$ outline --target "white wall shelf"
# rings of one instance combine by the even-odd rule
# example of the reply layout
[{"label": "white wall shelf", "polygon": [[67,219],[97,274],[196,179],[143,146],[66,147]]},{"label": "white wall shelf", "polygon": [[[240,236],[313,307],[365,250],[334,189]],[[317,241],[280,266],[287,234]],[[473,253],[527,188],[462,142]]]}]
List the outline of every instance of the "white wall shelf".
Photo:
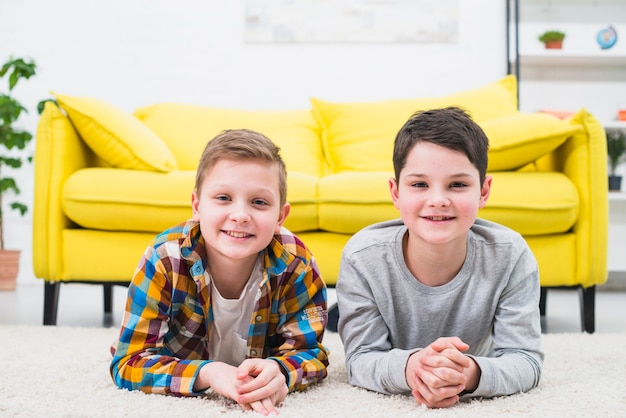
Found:
[{"label": "white wall shelf", "polygon": [[539,50],[531,53],[520,52],[520,64],[526,66],[547,66],[551,67],[555,65],[569,66],[588,67],[619,66],[626,66],[626,53],[606,51],[578,51],[556,50],[547,50],[543,51]]},{"label": "white wall shelf", "polygon": [[626,121],[612,120],[610,121],[601,121],[601,122],[605,128],[612,129],[626,129]]},{"label": "white wall shelf", "polygon": [[609,201],[626,201],[626,192],[612,191],[610,193],[609,191],[608,197]]},{"label": "white wall shelf", "polygon": [[[617,119],[618,109],[626,107],[626,2],[622,0],[508,0],[508,50],[509,72],[518,76],[519,109],[530,112],[545,109],[551,109],[574,112],[584,107],[600,120],[614,126],[612,121]],[[566,34],[562,50],[545,49],[537,36],[548,30],[559,30]],[[597,41],[598,32],[610,26],[614,28],[618,35],[617,42],[611,48],[602,49]]]}]

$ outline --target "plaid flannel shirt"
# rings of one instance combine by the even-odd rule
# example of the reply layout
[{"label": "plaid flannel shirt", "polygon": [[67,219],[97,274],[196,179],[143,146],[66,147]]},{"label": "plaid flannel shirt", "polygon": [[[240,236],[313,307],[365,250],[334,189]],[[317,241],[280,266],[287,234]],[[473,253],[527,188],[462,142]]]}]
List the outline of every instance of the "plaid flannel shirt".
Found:
[{"label": "plaid flannel shirt", "polygon": [[[118,341],[110,348],[113,357],[110,367],[111,375],[117,387],[147,392],[187,396],[200,395],[192,389],[200,367],[209,362],[208,341],[211,335],[213,316],[210,301],[211,286],[205,282],[206,252],[199,224],[191,220],[165,231],[156,237],[142,257],[129,287],[125,313]],[[327,376],[328,351],[321,343],[327,320],[326,288],[312,254],[296,236],[283,228],[263,252],[264,268],[247,339],[247,358],[269,358],[279,362],[287,379],[288,391],[301,390]]]}]

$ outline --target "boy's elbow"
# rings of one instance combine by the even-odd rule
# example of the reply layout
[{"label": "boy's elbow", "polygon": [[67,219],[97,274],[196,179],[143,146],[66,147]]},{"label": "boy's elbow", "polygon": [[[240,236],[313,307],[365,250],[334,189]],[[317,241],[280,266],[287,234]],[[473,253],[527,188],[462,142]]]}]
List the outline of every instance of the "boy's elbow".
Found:
[{"label": "boy's elbow", "polygon": [[541,358],[538,358],[534,356],[528,356],[527,359],[529,366],[530,370],[525,373],[526,379],[519,375],[519,388],[513,393],[527,392],[535,388],[539,385],[541,379],[543,362]]},{"label": "boy's elbow", "polygon": [[111,364],[110,369],[110,374],[113,382],[118,388],[123,389],[129,389],[124,386],[124,379],[122,379],[120,372],[119,374],[119,369],[113,364]]},{"label": "boy's elbow", "polygon": [[533,380],[531,389],[536,387],[540,384],[543,368],[543,362],[541,361],[536,361],[534,365],[534,382]]},{"label": "boy's elbow", "polygon": [[121,358],[114,358],[111,363],[109,368],[111,377],[114,384],[120,389],[125,389],[130,391],[139,389],[139,385],[133,385],[131,381],[124,379],[123,374],[121,370],[126,366],[120,362]]}]

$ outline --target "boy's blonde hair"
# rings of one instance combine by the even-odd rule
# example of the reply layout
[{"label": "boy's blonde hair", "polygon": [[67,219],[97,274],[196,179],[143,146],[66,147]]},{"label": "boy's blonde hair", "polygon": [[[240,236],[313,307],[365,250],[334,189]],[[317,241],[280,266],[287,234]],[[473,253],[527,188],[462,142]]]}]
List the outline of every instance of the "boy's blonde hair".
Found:
[{"label": "boy's blonde hair", "polygon": [[198,192],[205,177],[220,159],[258,159],[272,163],[276,163],[279,170],[279,191],[281,208],[286,202],[287,187],[286,182],[286,167],[280,155],[280,150],[269,138],[258,132],[246,129],[236,129],[232,130],[225,130],[210,141],[205,148],[200,159],[196,175],[195,188]]}]

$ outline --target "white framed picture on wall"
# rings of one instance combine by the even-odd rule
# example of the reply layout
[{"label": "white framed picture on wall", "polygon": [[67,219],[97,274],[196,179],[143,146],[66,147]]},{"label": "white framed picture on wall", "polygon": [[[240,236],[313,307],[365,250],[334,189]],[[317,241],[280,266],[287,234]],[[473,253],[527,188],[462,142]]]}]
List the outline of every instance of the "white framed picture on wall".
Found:
[{"label": "white framed picture on wall", "polygon": [[246,0],[245,31],[245,39],[247,43],[383,43],[458,43],[458,0],[387,0],[383,1],[365,0]]}]

